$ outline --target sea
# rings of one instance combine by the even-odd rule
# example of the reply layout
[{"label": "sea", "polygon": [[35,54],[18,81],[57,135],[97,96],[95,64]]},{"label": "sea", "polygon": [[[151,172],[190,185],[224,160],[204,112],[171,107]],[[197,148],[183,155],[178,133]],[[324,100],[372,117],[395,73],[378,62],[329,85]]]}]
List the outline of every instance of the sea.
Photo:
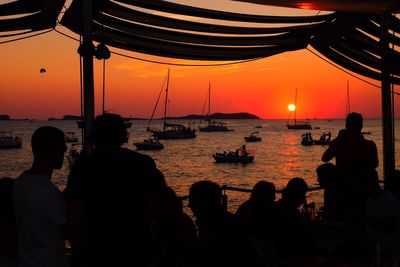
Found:
[{"label": "sea", "polygon": [[[315,170],[322,163],[321,159],[323,152],[329,147],[320,145],[306,146],[301,145],[301,135],[307,131],[312,133],[314,139],[318,139],[323,132],[331,132],[332,138],[336,137],[338,131],[344,127],[345,122],[341,119],[310,120],[313,130],[287,130],[285,120],[224,120],[233,131],[227,132],[196,132],[197,137],[193,139],[179,140],[162,140],[165,149],[157,151],[140,151],[154,159],[158,167],[164,174],[169,185],[174,189],[178,196],[187,196],[191,185],[196,181],[205,180],[210,180],[222,185],[247,189],[251,189],[258,181],[263,180],[273,182],[277,189],[283,189],[290,178],[299,177],[304,179],[310,187],[318,187]],[[9,131],[23,139],[23,147],[19,149],[0,150],[0,177],[16,177],[30,166],[33,158],[31,152],[30,141],[33,131],[40,126],[48,125],[57,127],[66,132],[74,131],[80,140],[81,131],[77,126],[76,121],[69,121],[55,120],[53,121],[0,121],[0,132]],[[215,163],[212,154],[218,152],[233,151],[241,146],[246,143],[247,149],[255,156],[254,162],[247,164]],[[381,179],[383,170],[382,163],[382,127],[381,120],[364,120],[364,131],[372,133],[364,135],[366,139],[373,140],[377,144],[380,163],[378,170]],[[130,149],[135,149],[133,143],[150,137],[146,130],[148,120],[134,120],[132,127],[128,129],[129,133],[129,142],[123,146]],[[234,212],[238,206],[250,196],[247,192],[226,191],[228,198],[228,209]],[[65,187],[70,169],[66,159],[61,170],[56,170],[53,174],[53,181],[62,191]],[[315,202],[318,207],[323,206],[323,190],[308,192],[308,202]],[[262,142],[245,143],[244,137],[256,131],[261,138]],[[200,121],[177,120],[170,122],[197,127]],[[161,128],[162,120],[156,120],[151,123],[151,128]],[[396,167],[400,164],[399,152],[396,150]],[[395,132],[399,132],[400,121],[396,121]],[[396,137],[395,146],[399,146],[400,139]],[[260,124],[263,128],[254,128]]]}]

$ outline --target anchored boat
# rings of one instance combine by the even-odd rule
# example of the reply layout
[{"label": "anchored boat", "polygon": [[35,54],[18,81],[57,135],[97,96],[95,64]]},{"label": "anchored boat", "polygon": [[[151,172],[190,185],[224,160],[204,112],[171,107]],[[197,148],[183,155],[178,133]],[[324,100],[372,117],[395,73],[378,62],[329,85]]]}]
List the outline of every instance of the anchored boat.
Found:
[{"label": "anchored boat", "polygon": [[164,145],[154,136],[153,136],[148,139],[143,140],[143,142],[137,142],[133,144],[136,146],[137,150],[159,150],[164,148]]},{"label": "anchored boat", "polygon": [[11,132],[0,132],[0,149],[20,148],[22,147],[22,140],[20,137],[11,135]]}]

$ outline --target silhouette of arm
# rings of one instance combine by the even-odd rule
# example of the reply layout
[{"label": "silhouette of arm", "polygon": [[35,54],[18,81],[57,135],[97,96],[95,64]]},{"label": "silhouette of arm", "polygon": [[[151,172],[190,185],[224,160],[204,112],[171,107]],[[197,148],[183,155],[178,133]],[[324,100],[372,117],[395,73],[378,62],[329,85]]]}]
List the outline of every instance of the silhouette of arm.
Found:
[{"label": "silhouette of arm", "polygon": [[377,147],[375,143],[376,142],[371,141],[371,145],[372,159],[372,164],[373,168],[377,168],[379,164],[378,154]]},{"label": "silhouette of arm", "polygon": [[323,154],[322,159],[323,162],[327,162],[334,158],[336,154],[336,145],[334,141],[332,141],[332,142],[328,148]]}]

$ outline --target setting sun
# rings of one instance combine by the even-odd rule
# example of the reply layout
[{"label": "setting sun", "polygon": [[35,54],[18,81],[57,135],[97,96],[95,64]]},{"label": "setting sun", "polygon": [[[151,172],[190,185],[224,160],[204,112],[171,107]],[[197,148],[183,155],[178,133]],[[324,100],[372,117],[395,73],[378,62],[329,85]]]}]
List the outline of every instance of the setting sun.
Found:
[{"label": "setting sun", "polygon": [[291,111],[295,111],[296,107],[294,104],[289,104],[288,106],[288,110]]}]

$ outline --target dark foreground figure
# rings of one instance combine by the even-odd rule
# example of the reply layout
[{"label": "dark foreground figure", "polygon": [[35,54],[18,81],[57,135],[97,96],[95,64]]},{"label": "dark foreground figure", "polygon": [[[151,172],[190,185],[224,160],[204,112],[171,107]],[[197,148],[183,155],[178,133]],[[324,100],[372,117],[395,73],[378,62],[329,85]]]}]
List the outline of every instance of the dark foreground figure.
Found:
[{"label": "dark foreground figure", "polygon": [[65,137],[62,131],[54,127],[44,126],[36,130],[33,135],[31,143],[34,160],[31,168],[26,171],[16,178],[14,189],[14,205],[17,224],[19,247],[18,246],[19,261],[18,266],[23,267],[67,267],[67,261],[64,238],[62,227],[66,221],[66,208],[62,194],[59,190],[51,181],[53,170],[61,168],[63,164],[64,154],[67,148],[65,142]]},{"label": "dark foreground figure", "polygon": [[250,241],[247,237],[243,228],[236,219],[234,215],[224,210],[221,204],[222,192],[218,184],[208,181],[201,181],[193,184],[190,189],[189,198],[189,205],[196,219],[196,223],[198,227],[199,243],[199,248],[197,266],[237,266],[238,264],[244,266],[258,266],[260,260],[258,254]]},{"label": "dark foreground figure", "polygon": [[355,113],[350,113],[346,119],[346,129],[341,130],[336,138],[331,142],[329,147],[324,153],[322,157],[322,161],[327,162],[334,158],[336,159],[336,164],[339,187],[342,188],[342,193],[347,203],[344,213],[345,218],[352,220],[351,216],[364,212],[367,198],[367,192],[365,179],[372,173],[379,164],[376,144],[372,141],[366,140],[361,132],[363,125],[363,119],[361,114]]},{"label": "dark foreground figure", "polygon": [[152,263],[153,257],[153,251],[151,243],[151,233],[149,217],[149,201],[152,188],[159,188],[164,185],[164,181],[160,179],[154,162],[151,157],[121,147],[129,138],[122,118],[115,114],[102,114],[95,119],[91,135],[91,141],[94,147],[94,152],[88,155],[82,156],[73,166],[68,181],[65,193],[69,209],[69,224],[72,234],[70,238],[73,251],[73,259],[75,266],[92,266],[96,267],[107,266],[146,266]]}]

